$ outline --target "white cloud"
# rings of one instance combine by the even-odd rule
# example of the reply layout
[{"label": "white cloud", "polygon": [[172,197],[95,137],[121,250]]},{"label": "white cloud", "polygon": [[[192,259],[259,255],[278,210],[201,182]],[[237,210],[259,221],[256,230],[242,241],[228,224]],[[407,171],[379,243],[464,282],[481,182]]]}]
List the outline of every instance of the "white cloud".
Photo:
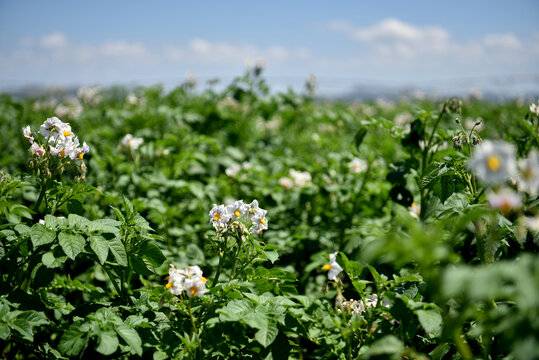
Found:
[{"label": "white cloud", "polygon": [[483,42],[485,46],[493,48],[514,49],[518,49],[522,48],[521,42],[518,38],[511,34],[490,34],[483,37]]},{"label": "white cloud", "polygon": [[62,47],[67,45],[67,39],[65,35],[59,32],[56,32],[45,36],[40,39],[40,43],[42,47],[49,48],[55,48]]}]

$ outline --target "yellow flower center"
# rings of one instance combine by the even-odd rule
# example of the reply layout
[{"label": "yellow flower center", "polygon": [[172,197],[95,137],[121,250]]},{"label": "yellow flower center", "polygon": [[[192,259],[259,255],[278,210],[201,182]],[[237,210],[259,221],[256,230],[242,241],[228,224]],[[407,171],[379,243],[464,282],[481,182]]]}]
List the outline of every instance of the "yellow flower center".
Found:
[{"label": "yellow flower center", "polygon": [[234,214],[236,217],[240,217],[241,215],[240,211],[239,210],[235,210],[234,213]]},{"label": "yellow flower center", "polygon": [[218,213],[217,212],[214,216],[214,221],[218,221],[221,217],[222,216]]},{"label": "yellow flower center", "polygon": [[262,218],[259,220],[261,224],[266,225],[266,223],[264,219]]},{"label": "yellow flower center", "polygon": [[72,133],[68,131],[64,131],[63,133],[65,137],[71,136],[72,134]]},{"label": "yellow flower center", "polygon": [[65,154],[65,149],[64,149],[62,150],[61,150],[59,154],[62,156],[60,157],[65,157],[66,153]]},{"label": "yellow flower center", "polygon": [[194,286],[190,288],[190,295],[193,296],[195,295],[197,291],[196,286],[195,288]]},{"label": "yellow flower center", "polygon": [[202,282],[206,282],[208,280],[204,277],[200,277],[202,278],[200,279]]},{"label": "yellow flower center", "polygon": [[332,266],[331,264],[327,264],[325,265],[324,265],[322,269],[326,271],[331,270]]},{"label": "yellow flower center", "polygon": [[83,158],[83,153],[81,152],[78,153],[78,157],[81,161]]},{"label": "yellow flower center", "polygon": [[165,287],[167,289],[171,288],[173,285],[173,284],[174,283],[170,282],[166,284]]},{"label": "yellow flower center", "polygon": [[130,138],[127,142],[127,145],[130,146],[132,141]]},{"label": "yellow flower center", "polygon": [[487,164],[488,168],[492,171],[497,171],[500,167],[500,161],[499,157],[495,155],[492,155],[487,158]]}]

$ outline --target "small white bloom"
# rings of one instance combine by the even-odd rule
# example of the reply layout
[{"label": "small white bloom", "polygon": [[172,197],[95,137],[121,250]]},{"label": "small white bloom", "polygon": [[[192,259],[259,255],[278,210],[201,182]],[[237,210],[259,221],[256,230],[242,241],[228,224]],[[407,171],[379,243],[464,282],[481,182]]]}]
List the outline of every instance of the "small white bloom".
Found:
[{"label": "small white bloom", "polygon": [[40,127],[39,133],[49,141],[55,142],[59,136],[61,140],[73,136],[71,128],[69,123],[65,123],[56,117],[52,117],[47,119]]},{"label": "small white bloom", "polygon": [[371,295],[367,295],[365,300],[364,301],[365,306],[366,308],[371,307],[376,307],[378,303],[378,298],[377,294],[373,294]]},{"label": "small white bloom", "polygon": [[251,220],[256,217],[259,218],[265,218],[267,212],[268,211],[261,208],[259,208],[258,202],[255,198],[248,206],[247,219]]},{"label": "small white bloom", "polygon": [[323,270],[329,271],[328,274],[328,279],[334,281],[336,281],[338,275],[343,271],[342,267],[338,264],[336,260],[336,256],[338,252],[333,252],[335,253],[330,254],[329,258],[330,260],[329,264],[327,264],[323,266]]},{"label": "small white bloom", "polygon": [[531,113],[537,116],[539,116],[539,106],[534,103],[532,103],[529,108]]},{"label": "small white bloom", "polygon": [[131,150],[135,150],[139,148],[141,144],[145,141],[142,138],[134,137],[130,134],[126,134],[123,138],[121,142],[124,146],[131,149]]},{"label": "small white bloom", "polygon": [[355,315],[353,314],[359,315],[365,312],[365,306],[363,302],[352,299],[348,300],[350,301],[343,301],[339,304],[341,309],[347,312],[351,315]]},{"label": "small white bloom", "polygon": [[228,177],[233,178],[241,171],[241,166],[237,164],[232,165],[232,166],[225,169],[225,172]]},{"label": "small white bloom", "polygon": [[21,130],[23,130],[23,134],[26,139],[32,144],[34,140],[34,139],[31,134],[31,131],[30,126],[26,126],[26,127]]},{"label": "small white bloom", "polygon": [[243,162],[242,164],[242,168],[245,170],[249,170],[252,169],[252,165],[251,163],[246,161],[247,162]]},{"label": "small white bloom", "polygon": [[232,219],[238,219],[243,216],[247,216],[246,215],[249,209],[247,205],[245,204],[244,204],[243,200],[238,200],[227,206],[226,207],[227,215]]},{"label": "small white bloom", "polygon": [[525,226],[530,230],[535,232],[539,232],[539,215],[537,215],[533,217],[525,217],[524,219]]},{"label": "small white bloom", "polygon": [[286,189],[289,189],[293,187],[294,185],[293,181],[290,178],[286,177],[281,177],[280,179],[279,177],[278,183]]},{"label": "small white bloom", "polygon": [[259,216],[255,216],[251,219],[252,221],[252,225],[249,230],[251,234],[257,234],[262,235],[263,231],[268,229],[267,220],[265,216],[266,215],[260,215],[259,213]]},{"label": "small white bloom", "polygon": [[292,179],[296,187],[303,187],[309,185],[312,179],[311,176],[312,175],[308,172],[301,172],[297,171],[294,169],[290,169],[289,171],[289,175]]},{"label": "small white bloom", "polygon": [[355,156],[348,164],[348,165],[352,172],[357,173],[361,173],[367,170],[367,165],[366,161],[363,160],[356,157]]},{"label": "small white bloom", "polygon": [[419,218],[421,211],[421,207],[420,205],[413,202],[409,208],[408,208],[410,215],[417,219],[418,218]]},{"label": "small white bloom", "polygon": [[210,221],[216,230],[217,231],[226,230],[230,217],[227,212],[226,206],[222,205],[217,205],[215,203],[209,213]]},{"label": "small white bloom", "polygon": [[507,188],[502,189],[497,192],[488,192],[486,196],[488,204],[493,208],[498,209],[505,214],[509,213],[511,210],[520,208],[522,204],[522,196]]},{"label": "small white bloom", "polygon": [[525,192],[532,196],[536,196],[539,191],[539,157],[537,151],[534,149],[532,149],[529,154],[527,159],[522,159],[518,162],[519,176],[517,179],[517,184],[519,191]]},{"label": "small white bloom", "polygon": [[189,266],[184,269],[177,269],[172,265],[170,264],[168,282],[166,286],[174,295],[180,295],[184,290],[189,297],[200,296],[204,295],[208,291],[205,286],[206,282],[206,278],[203,275],[201,269],[197,266]]},{"label": "small white bloom", "polygon": [[31,152],[36,155],[38,156],[42,156],[45,152],[45,149],[38,144],[36,143],[32,143],[31,148]]},{"label": "small white bloom", "polygon": [[515,150],[513,145],[503,141],[488,141],[488,140],[478,145],[470,160],[468,166],[480,180],[488,184],[497,184],[502,183],[510,178],[516,173]]}]

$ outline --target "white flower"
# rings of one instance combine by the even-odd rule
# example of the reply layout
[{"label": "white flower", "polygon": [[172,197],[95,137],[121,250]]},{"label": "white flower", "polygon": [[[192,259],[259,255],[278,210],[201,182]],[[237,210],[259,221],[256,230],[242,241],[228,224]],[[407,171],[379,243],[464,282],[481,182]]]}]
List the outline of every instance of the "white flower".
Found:
[{"label": "white flower", "polygon": [[328,274],[328,279],[334,281],[336,281],[338,275],[343,271],[342,267],[338,264],[336,260],[336,256],[338,252],[333,252],[335,253],[330,254],[329,258],[330,260],[329,264],[327,264],[323,266],[323,270],[329,271]]},{"label": "white flower", "polygon": [[247,216],[246,215],[249,209],[247,205],[241,200],[238,200],[227,206],[226,207],[227,215],[232,219],[238,219],[243,216]]},{"label": "white flower", "polygon": [[170,265],[168,281],[166,287],[175,295],[180,295],[184,290],[189,297],[200,296],[204,295],[208,291],[205,286],[207,279],[203,277],[201,269],[197,266],[189,266],[184,269],[177,269],[172,265]]},{"label": "white flower", "polygon": [[532,113],[537,116],[539,116],[539,106],[534,103],[532,103],[529,108],[531,113]]},{"label": "white flower", "polygon": [[45,152],[44,148],[40,146],[40,145],[36,143],[32,143],[31,148],[31,152],[36,155],[38,156],[42,156]]},{"label": "white flower", "polygon": [[259,208],[258,202],[255,198],[248,206],[247,219],[251,220],[256,217],[259,218],[264,218],[267,213],[267,211],[261,208]]},{"label": "white flower", "polygon": [[121,142],[124,146],[131,149],[131,150],[135,150],[139,148],[141,144],[145,141],[142,138],[134,137],[130,134],[126,134],[123,138]]},{"label": "white flower", "polygon": [[246,161],[247,162],[243,162],[242,164],[242,168],[245,170],[249,170],[252,169],[252,165],[251,163]]},{"label": "white flower", "polygon": [[365,307],[367,308],[372,307],[376,307],[378,303],[378,298],[377,294],[373,294],[371,295],[367,295],[365,300],[364,301]]},{"label": "white flower", "polygon": [[257,234],[262,235],[263,231],[268,229],[267,220],[265,216],[266,215],[260,215],[252,218],[252,225],[249,230],[251,234]]},{"label": "white flower", "polygon": [[217,231],[222,230],[226,230],[230,217],[227,212],[226,206],[222,205],[218,205],[214,204],[212,209],[209,211],[210,221],[216,230]]},{"label": "white flower", "polygon": [[64,158],[68,157],[73,160],[77,157],[78,153],[78,147],[80,144],[78,138],[66,138],[62,140],[58,138],[54,146],[50,146],[50,151],[53,156],[58,156]]},{"label": "white flower", "polygon": [[539,192],[539,157],[537,151],[534,149],[532,149],[529,154],[527,159],[521,159],[518,163],[519,175],[520,175],[517,179],[517,184],[519,191],[528,193],[529,195],[534,196]]},{"label": "white flower", "polygon": [[60,117],[62,118],[66,117],[71,118],[75,118],[79,117],[82,112],[83,109],[80,103],[75,99],[66,105],[62,104],[59,104],[55,109],[55,114]]},{"label": "white flower", "polygon": [[488,141],[488,140],[478,145],[470,160],[468,166],[476,175],[480,180],[488,184],[497,184],[502,183],[508,179],[516,173],[515,150],[513,145],[503,141]]},{"label": "white flower", "polygon": [[507,188],[502,189],[497,192],[488,192],[486,196],[488,204],[493,208],[498,209],[505,214],[509,213],[511,210],[520,208],[522,204],[522,196]]},{"label": "white flower", "polygon": [[289,175],[292,179],[296,187],[303,187],[308,185],[311,181],[312,180],[311,175],[309,172],[300,172],[293,169],[289,169]]},{"label": "white flower", "polygon": [[421,211],[421,207],[420,205],[413,202],[409,208],[408,208],[410,215],[417,219],[418,218],[419,218]]},{"label": "white flower", "polygon": [[225,172],[228,177],[234,178],[241,170],[241,166],[237,164],[235,164],[225,169]]},{"label": "white flower", "polygon": [[286,189],[289,189],[293,187],[294,185],[293,181],[290,178],[286,177],[281,177],[280,179],[279,177],[278,183]]},{"label": "white flower", "polygon": [[343,301],[339,304],[341,309],[351,314],[352,315],[356,314],[359,315],[365,312],[365,306],[363,302],[352,299],[348,300],[350,301]]},{"label": "white flower", "polygon": [[26,139],[32,144],[34,140],[34,139],[31,134],[31,131],[30,126],[26,126],[26,127],[21,130],[23,130],[23,134]]},{"label": "white flower", "polygon": [[47,119],[40,127],[39,133],[49,141],[55,142],[59,137],[61,141],[65,140],[65,139],[73,136],[71,128],[69,123],[65,123],[56,117],[52,117]]},{"label": "white flower", "polygon": [[366,161],[363,160],[355,157],[348,163],[348,165],[352,172],[356,173],[360,173],[365,171],[367,169],[367,165]]},{"label": "white flower", "polygon": [[530,230],[535,232],[539,232],[539,215],[537,215],[533,217],[525,217],[524,219],[525,226]]}]

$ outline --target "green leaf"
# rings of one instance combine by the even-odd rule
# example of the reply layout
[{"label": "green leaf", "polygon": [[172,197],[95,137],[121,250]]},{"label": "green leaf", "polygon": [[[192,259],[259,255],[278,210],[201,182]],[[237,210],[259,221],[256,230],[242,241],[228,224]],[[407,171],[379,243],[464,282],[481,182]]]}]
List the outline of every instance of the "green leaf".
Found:
[{"label": "green leaf", "polygon": [[86,227],[90,222],[89,220],[81,216],[74,214],[69,214],[68,217],[68,223],[69,227],[73,229],[84,230]]},{"label": "green leaf", "polygon": [[73,326],[64,333],[57,348],[64,354],[70,356],[75,356],[79,355],[86,346],[88,342],[89,336],[88,332],[81,331],[81,329],[77,326]]},{"label": "green leaf", "polygon": [[56,268],[63,264],[67,259],[67,256],[63,256],[57,257],[55,256],[53,251],[50,251],[42,255],[42,262],[46,267],[51,268]]},{"label": "green leaf", "polygon": [[194,182],[189,184],[189,188],[192,194],[199,199],[204,199],[204,197],[205,195],[203,186],[199,183]]},{"label": "green leaf", "polygon": [[441,331],[442,323],[442,318],[441,314],[437,311],[433,309],[429,309],[427,310],[417,310],[416,313],[419,321],[421,325],[424,329],[427,334],[431,337],[439,336]]},{"label": "green leaf", "polygon": [[154,274],[154,273],[146,263],[143,258],[136,256],[132,256],[130,257],[131,261],[132,270],[141,275],[148,276]]},{"label": "green leaf", "polygon": [[116,261],[120,266],[128,266],[127,255],[124,245],[120,239],[120,238],[116,237],[108,241],[108,246]]},{"label": "green leaf", "polygon": [[67,203],[67,209],[70,214],[77,214],[79,215],[84,213],[84,209],[82,204],[79,200],[75,199],[69,199]]},{"label": "green leaf", "polygon": [[267,327],[263,328],[262,328],[255,334],[255,338],[262,346],[267,347],[272,344],[275,339],[276,338],[278,333],[278,329],[275,323],[271,322],[268,322]]},{"label": "green leaf", "polygon": [[101,264],[104,264],[108,256],[109,248],[108,242],[106,239],[99,235],[93,235],[89,237],[90,241],[90,246],[91,248],[97,256]]},{"label": "green leaf", "polygon": [[115,352],[119,344],[118,338],[116,334],[113,330],[107,330],[105,331],[100,331],[98,334],[98,346],[96,347],[96,351],[104,355],[110,355]]},{"label": "green leaf", "polygon": [[451,176],[442,176],[441,179],[441,195],[440,199],[443,203],[454,193],[455,189],[455,179]]},{"label": "green leaf", "polygon": [[161,250],[154,244],[146,240],[142,245],[139,252],[145,259],[149,261],[151,265],[155,267],[159,267],[166,259]]},{"label": "green leaf", "polygon": [[264,251],[265,256],[270,260],[272,264],[277,260],[278,260],[279,256],[277,251],[273,250],[269,250]]},{"label": "green leaf", "polygon": [[359,152],[359,148],[362,143],[367,132],[367,129],[364,127],[360,127],[360,128],[356,133],[354,137],[354,143],[356,147],[356,148]]},{"label": "green leaf", "polygon": [[53,231],[48,229],[43,225],[38,223],[38,224],[33,225],[30,231],[30,235],[32,243],[34,247],[51,243],[56,239],[56,233]]},{"label": "green leaf", "polygon": [[133,328],[127,325],[123,324],[115,327],[117,332],[120,336],[131,348],[131,352],[139,355],[140,357],[142,354],[142,341],[137,331]]},{"label": "green leaf", "polygon": [[363,354],[363,358],[369,359],[369,358],[382,355],[388,355],[392,354],[397,355],[400,360],[400,355],[403,349],[403,343],[396,337],[392,335],[387,335],[374,342],[367,351],[367,352]]},{"label": "green leaf", "polygon": [[86,242],[83,236],[77,234],[77,235],[65,232],[62,231],[58,236],[60,246],[64,252],[70,259],[74,260],[77,255],[83,250]]},{"label": "green leaf", "polygon": [[10,330],[8,326],[6,324],[2,323],[0,323],[0,339],[5,340],[7,339],[10,334]]}]

